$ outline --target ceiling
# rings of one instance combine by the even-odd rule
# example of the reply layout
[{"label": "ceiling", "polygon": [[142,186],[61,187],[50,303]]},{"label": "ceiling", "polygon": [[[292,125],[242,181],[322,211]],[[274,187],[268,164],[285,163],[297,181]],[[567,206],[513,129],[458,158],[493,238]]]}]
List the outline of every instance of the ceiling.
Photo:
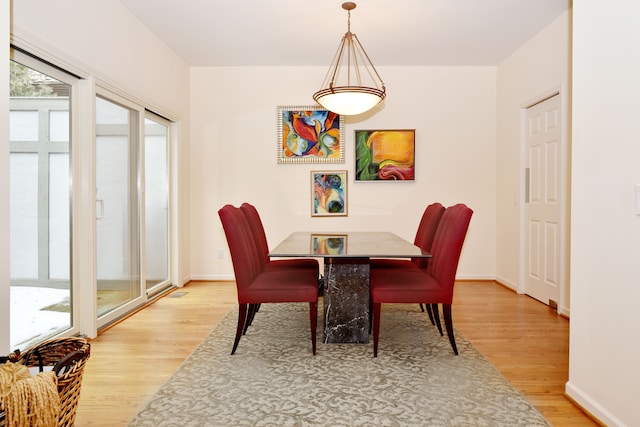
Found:
[{"label": "ceiling", "polygon": [[[334,56],[341,38],[347,30],[347,12],[341,8],[342,0],[180,0],[118,0],[191,66],[328,66]],[[351,31],[356,34],[376,66],[495,66],[570,7],[571,0],[360,0],[351,14]]]}]

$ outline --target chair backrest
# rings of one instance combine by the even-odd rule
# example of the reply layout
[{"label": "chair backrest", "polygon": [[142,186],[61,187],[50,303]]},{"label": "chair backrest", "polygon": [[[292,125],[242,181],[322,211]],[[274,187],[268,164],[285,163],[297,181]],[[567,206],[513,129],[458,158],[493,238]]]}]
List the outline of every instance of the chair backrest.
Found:
[{"label": "chair backrest", "polygon": [[[415,245],[420,247],[425,251],[430,252],[433,244],[434,237],[442,216],[445,211],[445,207],[441,203],[435,202],[426,207],[418,227],[414,242]],[[412,261],[421,268],[426,268],[428,264],[428,259],[424,258],[413,258]]]},{"label": "chair backrest", "polygon": [[231,205],[224,205],[218,212],[223,227],[230,251],[235,275],[235,279],[239,295],[241,294],[243,290],[248,288],[255,278],[262,270],[263,266],[258,255],[251,228],[244,213],[238,208]]},{"label": "chair backrest", "polygon": [[473,211],[464,204],[457,204],[446,209],[441,219],[435,234],[431,251],[433,258],[428,262],[427,272],[443,286],[448,287],[453,290],[457,268],[461,252]]},{"label": "chair backrest", "polygon": [[268,255],[269,251],[268,244],[263,224],[259,214],[255,206],[245,202],[239,207],[246,217],[248,221],[253,234],[257,252],[260,259],[264,266],[270,260]]}]

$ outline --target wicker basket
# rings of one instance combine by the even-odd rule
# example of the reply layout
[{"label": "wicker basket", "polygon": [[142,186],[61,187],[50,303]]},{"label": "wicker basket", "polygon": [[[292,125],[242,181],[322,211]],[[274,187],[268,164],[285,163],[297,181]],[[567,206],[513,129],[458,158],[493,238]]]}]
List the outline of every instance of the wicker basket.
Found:
[{"label": "wicker basket", "polygon": [[[65,338],[56,338],[43,342],[28,349],[22,353],[12,353],[8,359],[17,363],[21,363],[29,367],[40,367],[40,371],[45,366],[53,366],[53,370],[58,374],[58,393],[60,398],[61,408],[58,425],[60,427],[74,426],[76,411],[79,398],[84,368],[90,355],[90,345],[85,338],[71,337]],[[0,426],[4,425],[4,417],[0,416]]]}]

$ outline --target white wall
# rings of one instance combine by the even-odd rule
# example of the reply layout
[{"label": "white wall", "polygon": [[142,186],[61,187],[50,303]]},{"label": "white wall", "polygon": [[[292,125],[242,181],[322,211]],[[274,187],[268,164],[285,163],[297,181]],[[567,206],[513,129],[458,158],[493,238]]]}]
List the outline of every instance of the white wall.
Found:
[{"label": "white wall", "polygon": [[[570,31],[571,11],[564,13],[500,64],[498,68],[497,99],[497,177],[496,186],[497,198],[496,221],[498,225],[496,239],[497,253],[496,277],[500,282],[522,292],[520,280],[520,212],[522,205],[523,148],[522,111],[533,102],[541,100],[553,93],[560,91],[562,96],[565,127],[565,139],[569,141],[570,113]],[[560,309],[568,312],[568,295],[566,291],[560,302],[567,304]],[[567,167],[567,182],[570,171]]]},{"label": "white wall", "polygon": [[[379,68],[387,86],[388,96],[384,108],[364,117],[348,117],[346,123],[346,164],[277,164],[277,105],[313,105],[312,93],[318,89],[327,68],[254,67],[248,68],[191,68],[191,222],[192,226],[191,273],[194,279],[231,278],[233,273],[226,242],[217,214],[218,209],[227,203],[238,205],[245,201],[255,204],[262,216],[270,246],[274,246],[292,231],[390,230],[413,241],[421,213],[430,202],[439,201],[446,205],[462,202],[470,205],[474,213],[458,271],[461,278],[495,278],[495,176],[496,67],[449,67]],[[354,129],[389,129],[416,128],[416,182],[354,182]],[[310,170],[348,169],[348,218],[319,218],[310,216]],[[224,254],[224,259],[217,259],[221,250]]]},{"label": "white wall", "polygon": [[640,420],[637,398],[640,392],[640,341],[638,337],[640,326],[640,267],[640,217],[633,211],[636,204],[633,187],[640,183],[640,57],[638,53],[640,34],[637,18],[640,14],[640,3],[633,1],[603,2],[599,0],[574,1],[573,38],[573,117],[572,234],[570,370],[567,393],[608,425],[639,426]]}]

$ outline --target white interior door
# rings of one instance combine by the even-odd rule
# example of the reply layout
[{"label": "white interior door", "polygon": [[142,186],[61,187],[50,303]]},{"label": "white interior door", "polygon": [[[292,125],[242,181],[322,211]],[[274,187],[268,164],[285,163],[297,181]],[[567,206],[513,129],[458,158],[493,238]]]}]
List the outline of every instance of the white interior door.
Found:
[{"label": "white interior door", "polygon": [[560,95],[556,95],[528,108],[526,112],[526,190],[525,225],[525,292],[536,299],[555,308],[559,301],[561,293],[562,276],[564,269],[563,239],[564,227],[562,223],[562,212],[563,198],[562,183],[563,175],[562,132]]}]

